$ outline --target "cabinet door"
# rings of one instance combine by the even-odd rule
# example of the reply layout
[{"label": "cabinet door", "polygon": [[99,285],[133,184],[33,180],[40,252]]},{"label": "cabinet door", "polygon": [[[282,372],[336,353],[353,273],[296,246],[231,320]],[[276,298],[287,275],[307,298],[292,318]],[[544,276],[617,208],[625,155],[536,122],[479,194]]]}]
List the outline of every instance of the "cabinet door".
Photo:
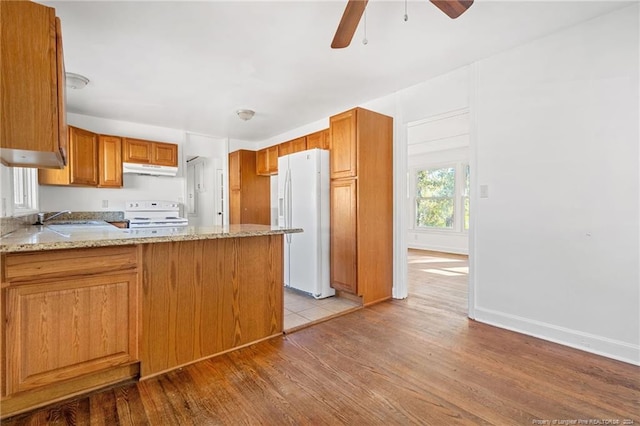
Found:
[{"label": "cabinet door", "polygon": [[60,168],[65,165],[61,150],[66,142],[64,111],[59,108],[64,102],[64,77],[62,73],[62,45],[60,36],[57,31],[55,12],[53,8],[28,1],[1,1],[0,6],[1,33],[0,38],[0,74],[2,78],[2,96],[0,96],[0,156],[5,165],[33,167]]},{"label": "cabinet door", "polygon": [[277,174],[278,170],[278,145],[265,148],[256,152],[256,172],[258,175],[267,176]]},{"label": "cabinet door", "polygon": [[229,164],[228,169],[229,177],[229,190],[241,190],[241,164],[240,151],[236,151],[229,154]]},{"label": "cabinet door", "polygon": [[154,142],[152,145],[152,158],[151,162],[152,164],[177,167],[177,145],[168,143],[164,143]]},{"label": "cabinet door", "polygon": [[331,181],[331,228],[330,246],[331,272],[331,286],[336,289],[355,294],[357,293],[357,242],[356,238],[357,230],[357,190],[355,178],[343,180]]},{"label": "cabinet door", "polygon": [[268,149],[267,148],[256,151],[256,173],[259,175],[269,175],[269,166],[268,159],[269,161],[268,153]]},{"label": "cabinet door", "polygon": [[241,205],[241,190],[230,190],[229,205],[229,224],[240,224],[242,216]]},{"label": "cabinet door", "polygon": [[124,139],[123,160],[125,162],[138,163],[142,163],[146,164],[151,162],[151,149],[151,142],[148,141],[126,138]]},{"label": "cabinet door", "polygon": [[279,144],[278,147],[278,155],[281,157],[292,153],[293,151],[291,141],[287,141],[289,142],[284,142]]},{"label": "cabinet door", "polygon": [[98,140],[99,168],[98,166],[99,178],[99,186],[117,188],[122,187],[122,143],[121,138],[113,136],[107,136],[101,135]]},{"label": "cabinet door", "polygon": [[306,136],[307,149],[319,148],[317,149],[329,149],[329,128],[324,130],[320,131],[310,134]]},{"label": "cabinet door", "polygon": [[276,145],[266,148],[267,152],[267,157],[268,171],[270,175],[278,174],[278,146]]},{"label": "cabinet door", "polygon": [[72,185],[83,185],[96,186],[98,183],[98,147],[97,134],[86,130],[73,127],[70,127],[70,146],[71,150],[70,161],[70,173]]},{"label": "cabinet door", "polygon": [[353,177],[357,176],[357,133],[356,110],[351,110],[344,113],[334,116],[330,118],[330,138],[331,142],[330,159],[330,167],[331,171],[330,175],[332,179],[338,178]]},{"label": "cabinet door", "polygon": [[65,166],[68,162],[68,130],[66,120],[66,79],[62,38],[61,22],[59,18],[56,18],[56,53],[57,91],[58,125],[58,137],[59,145],[58,147]]},{"label": "cabinet door", "polygon": [[57,383],[63,380],[106,369],[137,359],[137,276],[134,272],[115,275],[111,274],[19,285],[5,289],[6,303],[6,317],[13,319],[6,324],[6,339],[12,343],[6,357],[6,390],[8,395]]},{"label": "cabinet door", "polygon": [[303,151],[307,149],[306,137],[301,137],[290,141],[292,154],[293,153]]}]

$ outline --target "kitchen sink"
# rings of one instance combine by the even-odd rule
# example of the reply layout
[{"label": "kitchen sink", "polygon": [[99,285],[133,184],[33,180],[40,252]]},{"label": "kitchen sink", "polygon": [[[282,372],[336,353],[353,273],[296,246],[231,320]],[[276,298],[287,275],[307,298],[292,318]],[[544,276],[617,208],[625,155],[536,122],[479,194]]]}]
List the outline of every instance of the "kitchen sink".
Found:
[{"label": "kitchen sink", "polygon": [[118,228],[104,221],[98,220],[77,220],[73,221],[63,221],[53,222],[45,225],[45,227],[53,231],[65,234],[71,232],[79,232],[103,230],[117,230]]}]

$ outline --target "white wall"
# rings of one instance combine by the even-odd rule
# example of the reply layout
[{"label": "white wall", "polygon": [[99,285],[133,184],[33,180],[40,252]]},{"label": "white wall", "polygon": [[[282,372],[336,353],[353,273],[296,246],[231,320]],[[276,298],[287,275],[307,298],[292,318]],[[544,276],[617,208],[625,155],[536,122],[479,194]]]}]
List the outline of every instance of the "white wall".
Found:
[{"label": "white wall", "polygon": [[12,193],[13,189],[11,185],[12,179],[11,181],[10,174],[12,169],[0,164],[0,217],[9,217],[13,215],[13,198]]},{"label": "white wall", "polygon": [[[228,176],[228,159],[227,144],[228,142],[226,138],[214,138],[209,136],[187,132],[184,150],[184,161],[189,158],[194,157],[198,157],[197,161],[203,161],[203,166],[204,188],[196,193],[197,201],[196,215],[189,215],[189,221],[190,225],[199,226],[213,226],[219,211],[227,211],[224,207],[219,205],[219,191],[216,180],[216,170],[221,168],[227,182],[226,176]],[[188,190],[186,190],[184,195],[188,194]],[[224,193],[228,193],[225,189]]]},{"label": "white wall", "polygon": [[[640,364],[639,181],[639,65],[638,8],[637,4],[478,62],[474,68],[477,84],[472,110],[475,114],[475,170],[474,229],[472,265],[475,283],[474,312],[478,320],[634,363]],[[477,198],[479,185],[488,185],[488,198]]]},{"label": "white wall", "polygon": [[[178,157],[179,169],[177,177],[162,177],[125,174],[123,180],[123,188],[116,189],[98,188],[64,187],[41,185],[39,191],[40,211],[54,211],[66,209],[81,211],[123,211],[126,201],[140,199],[149,200],[153,199],[177,201],[184,203],[185,198],[184,159],[183,155],[185,134],[183,130],[166,128],[68,113],[67,120],[69,124],[98,133],[132,137],[179,144]],[[103,208],[103,201],[107,202],[108,206]]]}]

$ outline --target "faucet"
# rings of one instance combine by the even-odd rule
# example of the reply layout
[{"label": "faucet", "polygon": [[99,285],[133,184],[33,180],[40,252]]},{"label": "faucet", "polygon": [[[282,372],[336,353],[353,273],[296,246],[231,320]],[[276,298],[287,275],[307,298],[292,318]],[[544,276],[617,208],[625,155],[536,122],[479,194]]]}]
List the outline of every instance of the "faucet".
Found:
[{"label": "faucet", "polygon": [[58,212],[45,219],[45,213],[43,212],[37,214],[37,219],[36,223],[33,224],[35,225],[44,225],[45,222],[50,220],[56,217],[66,213],[71,213],[71,211],[69,210],[65,210]]}]

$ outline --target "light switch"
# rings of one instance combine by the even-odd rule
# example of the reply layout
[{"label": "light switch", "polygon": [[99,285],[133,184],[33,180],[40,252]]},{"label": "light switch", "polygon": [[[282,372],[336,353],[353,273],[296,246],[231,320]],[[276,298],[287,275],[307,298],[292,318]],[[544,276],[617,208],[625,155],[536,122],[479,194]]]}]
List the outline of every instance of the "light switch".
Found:
[{"label": "light switch", "polygon": [[108,200],[102,200],[102,208],[108,208]]},{"label": "light switch", "polygon": [[480,185],[480,198],[488,198],[489,196],[489,190],[488,185]]}]

